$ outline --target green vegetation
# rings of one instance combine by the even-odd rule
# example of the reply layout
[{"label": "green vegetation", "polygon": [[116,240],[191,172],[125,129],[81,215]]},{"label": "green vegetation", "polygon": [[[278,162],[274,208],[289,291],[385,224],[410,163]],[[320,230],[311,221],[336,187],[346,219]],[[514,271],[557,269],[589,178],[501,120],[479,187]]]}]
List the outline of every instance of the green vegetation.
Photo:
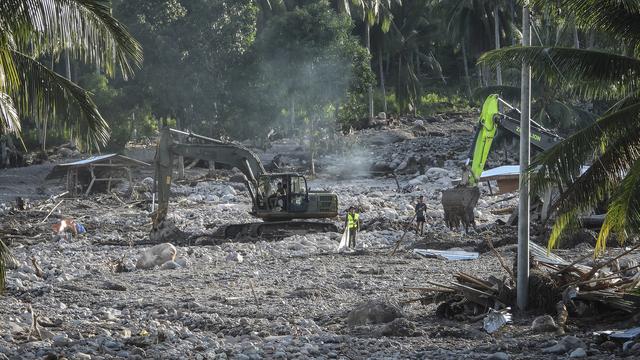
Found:
[{"label": "green vegetation", "polygon": [[[611,105],[596,121],[582,128],[563,142],[538,158],[532,164],[532,186],[537,192],[558,184],[565,189],[555,206],[559,216],[554,226],[549,243],[550,248],[554,246],[563,233],[576,227],[580,215],[604,202],[609,202],[604,224],[597,239],[596,254],[602,251],[610,234],[615,233],[620,241],[637,234],[640,227],[640,100],[638,94],[638,83],[640,79],[640,26],[640,4],[630,1],[604,0],[593,1],[579,0],[546,1],[534,0],[532,4],[542,11],[546,11],[561,21],[567,22],[572,21],[580,28],[592,35],[588,38],[594,43],[596,31],[598,35],[608,40],[605,49],[535,46],[528,48],[515,47],[489,52],[480,59],[482,64],[520,64],[524,60],[531,64],[537,78],[565,94],[592,101],[599,100]],[[580,167],[585,164],[590,164],[589,169],[580,176]]]}]

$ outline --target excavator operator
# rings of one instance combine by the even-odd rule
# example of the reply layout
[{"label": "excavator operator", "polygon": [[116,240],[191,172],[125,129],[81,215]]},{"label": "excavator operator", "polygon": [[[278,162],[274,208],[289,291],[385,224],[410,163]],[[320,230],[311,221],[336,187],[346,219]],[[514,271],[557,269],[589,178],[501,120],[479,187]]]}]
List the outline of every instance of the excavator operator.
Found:
[{"label": "excavator operator", "polygon": [[268,197],[268,201],[270,208],[279,210],[284,211],[286,206],[286,188],[282,182],[278,182],[276,191]]}]

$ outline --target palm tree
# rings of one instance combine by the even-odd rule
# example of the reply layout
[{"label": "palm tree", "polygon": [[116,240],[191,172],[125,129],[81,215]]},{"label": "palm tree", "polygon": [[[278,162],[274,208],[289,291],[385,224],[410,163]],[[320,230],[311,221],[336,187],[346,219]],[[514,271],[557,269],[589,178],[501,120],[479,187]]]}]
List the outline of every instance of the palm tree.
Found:
[{"label": "palm tree", "polygon": [[[352,3],[361,9],[362,19],[365,25],[365,45],[367,50],[371,55],[371,27],[372,27],[380,23],[382,32],[385,33],[389,31],[393,17],[391,11],[390,11],[393,4],[402,5],[402,0],[352,0]],[[369,117],[374,118],[373,91],[372,86],[369,86],[368,93],[368,101]],[[340,9],[350,14],[350,8],[348,0],[340,0],[338,4]],[[381,83],[383,84],[384,80],[381,76]]]},{"label": "palm tree", "polygon": [[[69,80],[48,68],[37,60],[44,55],[54,55],[66,52],[76,59],[93,63],[100,67],[109,75],[114,75],[118,69],[125,78],[133,73],[133,69],[142,63],[141,46],[130,36],[125,27],[111,16],[108,2],[97,0],[3,0],[0,4],[0,133],[20,133],[20,116],[30,116],[40,123],[51,120],[52,124],[69,128],[71,135],[83,144],[98,147],[107,142],[110,128],[100,114],[88,93]],[[52,116],[57,112],[59,116]]]},{"label": "palm tree", "polygon": [[[520,65],[524,60],[532,65],[535,76],[544,77],[549,84],[584,98],[614,100],[615,104],[592,124],[579,131],[534,161],[531,170],[532,191],[540,191],[555,185],[564,190],[554,205],[558,215],[549,240],[549,247],[553,247],[558,241],[562,234],[578,225],[580,215],[605,201],[609,200],[605,220],[597,239],[596,254],[601,253],[610,234],[615,233],[620,241],[640,232],[640,61],[640,1],[602,0],[530,0],[531,6],[550,11],[565,19],[573,18],[579,28],[599,31],[633,48],[633,56],[626,56],[607,51],[579,49],[567,47],[514,47],[488,52],[481,57],[480,63],[494,65],[499,62]],[[581,166],[591,162],[590,168],[581,175]]]},{"label": "palm tree", "polygon": [[[125,79],[142,63],[142,53],[140,45],[132,38],[123,25],[111,16],[109,2],[98,0],[1,0],[0,5],[0,134],[20,134],[22,116],[29,116],[42,123],[50,119],[52,123],[69,129],[72,136],[82,144],[97,147],[105,144],[109,136],[109,128],[87,92],[68,79],[56,73],[37,60],[45,54],[58,54],[64,50],[75,58],[96,64],[108,75],[115,75],[118,69]],[[9,255],[7,247],[0,240],[0,290],[4,287],[5,263]]]}]

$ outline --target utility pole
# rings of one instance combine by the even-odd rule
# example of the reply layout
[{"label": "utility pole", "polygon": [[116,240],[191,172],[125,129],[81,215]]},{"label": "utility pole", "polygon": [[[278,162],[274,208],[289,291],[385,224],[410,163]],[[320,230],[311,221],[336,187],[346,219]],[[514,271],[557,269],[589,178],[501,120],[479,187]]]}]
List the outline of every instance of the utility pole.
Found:
[{"label": "utility pole", "polygon": [[[521,109],[520,142],[520,176],[519,181],[520,187],[519,191],[518,232],[517,275],[517,302],[518,308],[523,312],[527,307],[529,280],[529,227],[530,205],[528,174],[528,170],[530,159],[530,105],[531,69],[529,64],[523,59],[521,78]],[[522,11],[523,17],[522,23],[523,27],[523,31],[522,46],[527,47],[531,45],[530,20],[530,14],[528,6],[524,6]]]}]

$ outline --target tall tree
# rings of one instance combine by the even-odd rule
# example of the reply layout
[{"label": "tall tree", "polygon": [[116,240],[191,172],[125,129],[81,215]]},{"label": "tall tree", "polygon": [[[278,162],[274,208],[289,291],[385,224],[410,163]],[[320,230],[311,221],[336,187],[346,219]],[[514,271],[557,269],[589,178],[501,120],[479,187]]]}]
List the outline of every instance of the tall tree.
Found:
[{"label": "tall tree", "polygon": [[[130,36],[125,27],[112,17],[108,3],[96,0],[2,0],[0,4],[0,133],[19,133],[21,126],[20,117],[29,115],[38,122],[46,121],[55,112],[64,112],[67,116],[54,116],[51,120],[58,125],[71,127],[73,137],[88,145],[98,147],[105,144],[109,135],[109,127],[87,92],[69,80],[57,74],[38,61],[39,56],[67,51],[77,59],[91,62],[102,68],[107,74],[114,75],[118,68],[123,76],[128,76],[142,63],[142,52],[138,43]],[[4,287],[4,269],[7,258],[7,249],[0,239],[0,289]]]},{"label": "tall tree", "polygon": [[[392,4],[402,5],[402,0],[351,0],[360,10],[365,30],[365,47],[371,56],[371,28],[376,25],[380,25],[380,29],[385,33],[389,31],[393,17],[391,10]],[[368,91],[368,100],[369,118],[374,118],[374,109],[373,88],[371,85]],[[350,13],[350,8],[347,0],[343,0],[339,1],[340,8]]]}]

